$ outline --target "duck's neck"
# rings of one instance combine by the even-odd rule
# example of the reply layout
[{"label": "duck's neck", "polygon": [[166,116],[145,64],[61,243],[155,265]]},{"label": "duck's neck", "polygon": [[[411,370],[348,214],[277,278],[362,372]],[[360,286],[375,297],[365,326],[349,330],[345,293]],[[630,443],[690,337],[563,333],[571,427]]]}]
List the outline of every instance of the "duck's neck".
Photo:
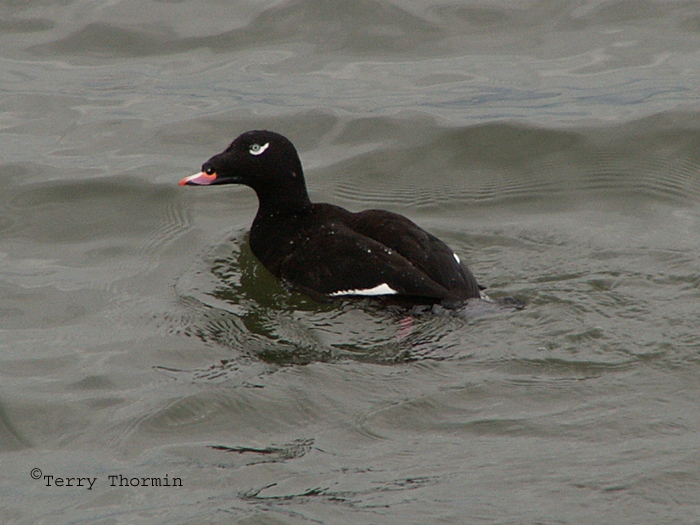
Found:
[{"label": "duck's neck", "polygon": [[303,213],[311,208],[312,203],[309,198],[302,172],[292,172],[290,177],[285,178],[284,184],[263,184],[253,188],[256,192],[259,202],[259,208],[256,218],[268,217],[285,216],[292,214]]},{"label": "duck's neck", "polygon": [[313,206],[305,192],[303,196],[291,201],[287,199],[281,201],[259,197],[260,202],[258,210],[250,230],[249,240],[252,251],[268,270],[279,277],[279,266],[288,254],[296,248],[296,238],[301,227],[312,213]]}]

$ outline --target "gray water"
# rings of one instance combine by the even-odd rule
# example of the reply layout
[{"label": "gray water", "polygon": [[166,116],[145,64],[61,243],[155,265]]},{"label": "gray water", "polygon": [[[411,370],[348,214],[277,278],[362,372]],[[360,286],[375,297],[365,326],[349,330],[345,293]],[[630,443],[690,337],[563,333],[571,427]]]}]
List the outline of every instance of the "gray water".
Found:
[{"label": "gray water", "polygon": [[[0,294],[0,522],[26,524],[126,523],[365,524],[500,523],[509,524],[700,523],[700,353],[698,307],[700,275],[700,6],[695,2],[636,0],[557,2],[272,1],[260,2],[72,1],[4,3],[0,7]],[[377,206],[404,214],[452,245],[493,298],[515,297],[527,304],[520,312],[473,305],[454,315],[416,315],[408,331],[402,315],[366,300],[319,305],[282,287],[254,260],[246,236],[258,203],[250,189],[239,187],[191,188],[176,185],[242,131],[271,128],[288,136],[299,148],[312,198],[357,210]]]}]

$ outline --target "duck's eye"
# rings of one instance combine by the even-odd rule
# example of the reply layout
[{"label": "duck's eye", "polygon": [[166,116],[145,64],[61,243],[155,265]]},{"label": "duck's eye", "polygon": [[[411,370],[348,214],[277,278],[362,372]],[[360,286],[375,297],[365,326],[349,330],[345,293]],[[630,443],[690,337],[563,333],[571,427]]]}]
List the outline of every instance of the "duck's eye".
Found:
[{"label": "duck's eye", "polygon": [[252,144],[249,148],[249,153],[252,155],[256,155],[256,156],[261,154],[269,147],[269,143],[266,143],[262,145],[255,143],[257,144]]},{"label": "duck's eye", "polygon": [[207,175],[213,175],[215,172],[215,170],[211,165],[203,170]]}]

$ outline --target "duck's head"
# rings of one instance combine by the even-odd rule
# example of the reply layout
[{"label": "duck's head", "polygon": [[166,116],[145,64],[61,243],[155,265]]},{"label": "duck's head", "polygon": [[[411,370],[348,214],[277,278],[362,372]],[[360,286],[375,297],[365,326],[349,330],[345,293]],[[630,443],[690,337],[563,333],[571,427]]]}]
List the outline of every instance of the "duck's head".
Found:
[{"label": "duck's head", "polygon": [[275,132],[264,130],[247,131],[238,137],[222,152],[212,157],[202,165],[201,171],[180,181],[179,185],[199,185],[244,184],[255,190],[261,203],[268,201],[308,201],[301,163],[297,151],[289,139]]}]

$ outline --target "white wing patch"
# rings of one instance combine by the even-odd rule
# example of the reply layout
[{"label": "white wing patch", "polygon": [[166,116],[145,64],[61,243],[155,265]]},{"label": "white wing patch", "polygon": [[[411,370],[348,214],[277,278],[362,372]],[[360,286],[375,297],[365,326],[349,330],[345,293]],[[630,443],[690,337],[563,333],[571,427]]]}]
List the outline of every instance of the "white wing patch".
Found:
[{"label": "white wing patch", "polygon": [[332,296],[356,295],[365,296],[392,295],[399,293],[398,292],[385,283],[379,285],[372,288],[366,289],[345,290],[333,292],[328,295]]},{"label": "white wing patch", "polygon": [[265,143],[264,145],[256,144],[251,145],[249,149],[249,153],[256,156],[261,154],[264,153],[269,146],[269,143]]},{"label": "white wing patch", "polygon": [[453,253],[453,256],[457,263],[460,264],[461,264],[461,261],[459,257],[456,253]]}]

